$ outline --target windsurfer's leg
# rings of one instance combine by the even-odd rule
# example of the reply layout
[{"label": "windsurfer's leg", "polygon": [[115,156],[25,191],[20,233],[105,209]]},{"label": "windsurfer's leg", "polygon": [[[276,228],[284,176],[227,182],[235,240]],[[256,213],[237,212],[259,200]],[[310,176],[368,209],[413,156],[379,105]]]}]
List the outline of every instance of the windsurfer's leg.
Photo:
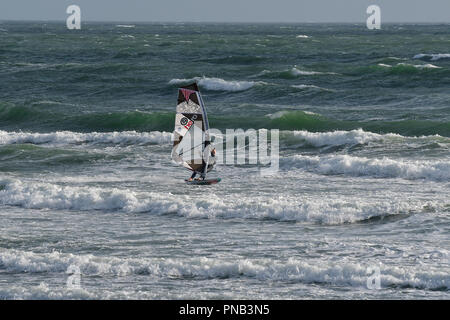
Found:
[{"label": "windsurfer's leg", "polygon": [[200,174],[200,178],[203,180],[205,180],[206,176],[206,172],[205,168],[206,164],[204,163],[201,169]]},{"label": "windsurfer's leg", "polygon": [[194,171],[191,176],[188,180],[188,181],[192,181],[195,177],[197,174],[197,173],[198,172]]}]

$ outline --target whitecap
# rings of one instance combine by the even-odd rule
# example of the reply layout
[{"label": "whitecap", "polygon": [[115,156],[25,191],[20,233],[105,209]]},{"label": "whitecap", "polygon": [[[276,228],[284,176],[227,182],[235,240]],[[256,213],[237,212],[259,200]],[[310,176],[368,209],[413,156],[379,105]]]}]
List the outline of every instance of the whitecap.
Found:
[{"label": "whitecap", "polygon": [[[128,189],[105,188],[86,186],[72,186],[32,181],[23,181],[16,179],[5,179],[0,182],[0,204],[31,209],[42,209],[88,211],[96,210],[155,214],[159,215],[173,213],[190,218],[204,218],[213,219],[220,218],[259,219],[263,220],[268,219],[326,224],[332,225],[362,221],[375,217],[383,217],[387,215],[405,214],[423,211],[425,207],[437,208],[445,204],[440,203],[413,201],[409,199],[398,199],[390,201],[363,199],[357,197],[321,198],[293,195],[286,195],[269,199],[264,195],[242,195],[237,198],[233,195],[217,195],[212,192],[208,198],[186,195],[177,195],[177,197],[167,193],[147,192],[138,193]],[[299,167],[318,167],[316,159],[300,159],[291,160],[291,168],[293,162]],[[326,163],[316,170],[330,174]],[[281,166],[285,166],[287,162],[281,162]],[[330,166],[335,165],[332,161]]]},{"label": "whitecap", "polygon": [[384,157],[380,159],[376,158],[357,157],[348,155],[314,156],[297,155],[281,159],[281,167],[285,169],[299,168],[308,171],[328,175],[334,175],[367,176],[385,178],[400,178],[410,180],[414,180],[421,179],[435,181],[450,181],[450,162],[429,160],[396,160]]},{"label": "whitecap", "polygon": [[404,63],[398,63],[397,66],[407,66],[414,67],[418,69],[440,69],[441,67],[433,65],[433,64],[416,65]]},{"label": "whitecap", "polygon": [[[64,274],[70,265],[78,266],[83,276],[105,276],[122,277],[145,274],[154,279],[188,278],[205,279],[241,278],[256,279],[262,281],[286,281],[300,283],[318,283],[329,284],[367,289],[367,267],[371,265],[372,261],[364,263],[344,258],[339,261],[325,261],[318,259],[307,259],[291,257],[285,259],[253,258],[244,258],[230,259],[214,257],[168,258],[146,258],[99,256],[88,254],[71,254],[56,252],[36,252],[13,249],[0,249],[0,263],[6,271],[18,273],[33,273],[52,272]],[[450,288],[450,279],[446,270],[433,266],[417,264],[409,266],[392,266],[378,263],[382,277],[382,286],[388,288],[394,286],[446,290]],[[27,294],[23,298],[47,298],[58,298],[69,294],[76,295],[80,298],[89,298],[93,296],[83,289],[71,293],[67,292],[60,292],[52,294],[47,285],[43,284],[33,290],[34,295],[30,296],[27,289],[19,294]]]},{"label": "whitecap", "polygon": [[295,67],[291,69],[290,72],[293,76],[308,75],[318,75],[323,74],[322,72],[310,71],[301,70]]},{"label": "whitecap", "polygon": [[423,59],[428,60],[435,61],[443,59],[450,59],[450,53],[440,54],[442,53],[434,54],[426,54],[420,53],[422,54],[417,54],[412,58],[415,59]]},{"label": "whitecap", "polygon": [[219,78],[197,77],[190,79],[173,79],[169,81],[169,85],[178,85],[196,81],[198,85],[206,90],[213,91],[227,91],[232,92],[245,91],[259,84],[265,84],[264,82],[246,81],[229,81]]},{"label": "whitecap", "polygon": [[375,141],[383,141],[386,137],[399,136],[394,134],[382,135],[370,132],[367,132],[361,129],[346,131],[320,132],[311,132],[303,130],[299,131],[293,131],[292,136],[297,139],[305,142],[316,147],[331,146],[349,145],[364,144]]},{"label": "whitecap", "polygon": [[171,133],[155,131],[151,132],[138,132],[134,131],[112,132],[99,132],[83,133],[68,131],[59,131],[47,133],[41,133],[14,131],[11,132],[0,130],[0,145],[15,144],[22,144],[26,143],[35,144],[53,144],[57,145],[87,143],[114,144],[169,144],[171,141]]},{"label": "whitecap", "polygon": [[294,85],[290,86],[293,88],[300,89],[316,89],[326,91],[333,91],[333,90],[321,87],[314,85],[309,85],[302,84],[298,85]]}]

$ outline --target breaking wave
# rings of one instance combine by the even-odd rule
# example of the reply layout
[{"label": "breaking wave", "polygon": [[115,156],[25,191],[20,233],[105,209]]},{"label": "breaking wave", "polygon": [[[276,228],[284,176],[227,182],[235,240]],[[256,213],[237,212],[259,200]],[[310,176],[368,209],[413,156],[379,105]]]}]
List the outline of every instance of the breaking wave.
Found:
[{"label": "breaking wave", "polygon": [[377,65],[381,67],[392,68],[397,68],[398,70],[411,68],[422,69],[441,69],[441,67],[436,66],[432,64],[416,65],[409,64],[405,63],[399,63],[396,65],[395,66],[393,65],[383,64],[381,63]]},{"label": "breaking wave", "polygon": [[346,145],[351,146],[368,144],[373,142],[388,143],[392,145],[395,143],[405,146],[410,145],[417,148],[420,145],[432,145],[439,148],[450,149],[450,138],[444,137],[438,135],[424,136],[404,136],[393,133],[381,134],[365,131],[362,128],[348,131],[338,130],[326,132],[312,132],[304,130],[296,131],[281,131],[280,138],[286,143],[297,143],[302,142],[307,145],[315,147],[338,146],[342,146]]},{"label": "breaking wave", "polygon": [[[257,123],[253,128],[265,128],[270,129],[277,128],[283,130],[301,130],[325,132],[328,131],[343,130],[350,131],[348,130],[362,129],[366,131],[381,133],[395,133],[407,136],[435,135],[436,134],[447,137],[450,136],[450,122],[442,122],[423,120],[376,121],[351,121],[335,120],[327,118],[321,115],[302,111],[285,111],[278,112],[276,117],[272,116],[268,117],[268,121],[265,121],[263,125]],[[251,124],[257,121],[250,119],[245,119]]]},{"label": "breaking wave", "polygon": [[338,175],[367,176],[385,178],[401,178],[409,180],[414,180],[421,179],[435,181],[450,181],[450,162],[446,161],[419,160],[415,161],[405,160],[407,161],[396,160],[387,158],[375,159],[345,155],[315,156],[295,155],[290,157],[282,159],[281,164],[283,168],[298,168],[321,174],[330,175]]},{"label": "breaking wave", "polygon": [[0,130],[0,145],[13,144],[22,144],[26,143],[35,144],[73,144],[88,143],[111,144],[167,144],[171,142],[171,133],[155,131],[153,132],[138,132],[134,131],[114,132],[98,133],[100,132],[82,133],[67,131],[62,131],[47,133],[15,132],[9,132]]},{"label": "breaking wave", "polygon": [[53,184],[35,183],[24,183],[18,180],[0,181],[0,185],[3,185],[0,191],[0,203],[4,205],[10,205],[38,209],[57,209],[78,210],[82,211],[87,210],[108,210],[139,211],[139,202],[136,196],[133,192],[125,192],[117,189],[105,190],[98,188],[85,188],[65,186],[60,186]]},{"label": "breaking wave", "polygon": [[340,198],[324,200],[291,196],[269,199],[264,196],[249,195],[236,198],[232,195],[224,195],[218,196],[213,193],[207,198],[190,195],[180,195],[175,198],[170,195],[153,192],[140,193],[124,189],[70,186],[47,183],[41,183],[7,179],[0,182],[0,204],[31,209],[41,209],[91,211],[95,210],[137,213],[147,213],[160,215],[173,213],[189,218],[230,218],[305,222],[330,225],[359,222],[374,218],[416,212],[421,212],[428,208],[443,205],[429,202],[411,201],[407,199],[383,202],[376,199],[372,200],[365,200],[353,197],[348,199]]},{"label": "breaking wave", "polygon": [[206,90],[213,91],[225,91],[232,92],[245,91],[253,87],[258,84],[263,84],[262,82],[246,81],[229,81],[219,78],[196,77],[191,79],[173,79],[168,83],[171,85],[175,85],[186,84],[190,83],[194,81],[202,88]]},{"label": "breaking wave", "polygon": [[337,73],[331,72],[324,72],[305,70],[300,69],[296,67],[287,70],[277,71],[264,70],[258,74],[253,77],[257,77],[277,78],[284,79],[295,79],[302,76],[306,76],[329,75],[337,75]]},{"label": "breaking wave", "polygon": [[[140,145],[170,145],[172,141],[172,133],[156,131],[148,132],[125,131],[119,132],[95,132],[85,133],[66,131],[60,131],[45,133],[14,131],[6,131],[0,130],[0,146],[17,145],[21,145],[19,151],[22,153],[27,144],[32,145],[46,145],[55,146],[89,144],[96,145],[113,145],[117,146]],[[284,131],[280,131],[280,137],[282,145],[288,147],[292,146],[299,147],[317,147],[315,148],[364,145],[374,142],[385,143],[391,144],[396,143],[406,147],[410,146],[414,148],[421,146],[433,146],[433,148],[446,149],[450,149],[450,139],[439,135],[415,137],[406,137],[395,133],[381,134],[365,131],[361,129],[346,131],[339,130],[326,132],[312,132],[304,130]],[[215,133],[216,138],[220,138],[220,141],[225,141],[223,135]],[[26,149],[30,152],[35,152],[40,151],[35,149]],[[279,115],[275,114],[271,116],[276,119]],[[6,148],[1,151],[5,152]]]},{"label": "breaking wave", "polygon": [[443,59],[450,59],[450,53],[442,54],[441,53],[435,54],[422,54],[422,53],[414,56],[413,59],[417,59],[429,61],[435,61]]},{"label": "breaking wave", "polygon": [[[283,260],[242,258],[231,260],[223,258],[194,257],[190,258],[133,258],[103,257],[90,254],[83,255],[67,254],[55,251],[50,253],[38,253],[13,249],[0,249],[0,268],[9,272],[24,273],[61,273],[65,274],[70,266],[77,266],[83,276],[107,276],[122,277],[130,275],[145,275],[154,279],[168,278],[187,279],[205,279],[248,278],[263,281],[286,281],[300,283],[319,283],[361,288],[366,288],[367,282],[367,265],[345,259],[338,262],[296,258],[288,258]],[[420,289],[447,291],[450,286],[450,279],[444,269],[427,265],[419,265],[396,267],[381,264],[380,269],[382,288],[405,287]],[[84,292],[85,298],[89,298],[89,292]],[[42,291],[47,291],[44,284]]]},{"label": "breaking wave", "polygon": [[310,71],[301,70],[295,67],[290,70],[291,75],[295,77],[297,76],[308,75],[316,75],[323,74],[322,72]]},{"label": "breaking wave", "polygon": [[[103,113],[92,113],[68,115],[45,111],[31,107],[16,105],[5,105],[0,103],[0,125],[17,130],[24,127],[38,131],[43,127],[45,131],[52,130],[56,131],[93,132],[136,131],[146,132],[159,131],[172,132],[175,119],[174,113],[164,112],[146,112],[138,111]],[[347,121],[328,118],[318,114],[302,111],[294,111],[290,110],[277,112],[276,116],[270,115],[261,115],[257,116],[245,115],[237,117],[233,116],[209,115],[210,127],[221,129],[227,128],[260,129],[301,130],[324,132],[338,130],[353,130],[361,128],[366,131],[381,133],[395,133],[407,136],[438,135],[450,137],[450,122],[426,120],[369,121]]]},{"label": "breaking wave", "polygon": [[293,85],[290,87],[297,89],[303,90],[307,89],[311,89],[327,91],[334,91],[329,89],[328,89],[314,85],[308,85],[302,84],[300,85]]},{"label": "breaking wave", "polygon": [[393,73],[402,73],[413,72],[418,70],[429,69],[442,69],[441,67],[433,65],[434,64],[418,64],[416,65],[404,63],[399,63],[395,65],[392,65],[380,63],[381,64],[378,64],[379,67],[386,68]]},{"label": "breaking wave", "polygon": [[282,137],[286,135],[286,139],[291,139],[295,141],[303,141],[307,144],[316,147],[333,146],[366,144],[375,141],[383,141],[388,138],[405,138],[396,134],[390,134],[382,135],[370,132],[366,132],[360,128],[356,130],[346,131],[320,132],[298,131],[286,132],[282,132]]}]

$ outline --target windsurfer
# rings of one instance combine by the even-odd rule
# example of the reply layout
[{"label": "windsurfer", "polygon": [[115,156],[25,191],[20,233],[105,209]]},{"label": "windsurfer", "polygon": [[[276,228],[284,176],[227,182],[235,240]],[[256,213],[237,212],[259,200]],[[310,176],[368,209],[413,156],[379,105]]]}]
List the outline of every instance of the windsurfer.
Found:
[{"label": "windsurfer", "polygon": [[[195,179],[198,180],[204,180],[205,178],[205,169],[206,163],[204,162],[202,167],[200,171],[193,171],[192,175],[191,176],[187,181],[193,181],[197,174],[200,174],[200,178]],[[210,153],[211,157],[208,166],[208,168],[212,167],[214,165],[216,153],[216,149],[214,148],[213,148]]]}]

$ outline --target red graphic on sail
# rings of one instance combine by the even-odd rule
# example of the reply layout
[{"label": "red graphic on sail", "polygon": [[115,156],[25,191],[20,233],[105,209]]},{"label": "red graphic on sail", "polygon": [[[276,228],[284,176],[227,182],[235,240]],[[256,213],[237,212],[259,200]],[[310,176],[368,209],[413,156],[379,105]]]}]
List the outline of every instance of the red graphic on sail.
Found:
[{"label": "red graphic on sail", "polygon": [[190,128],[194,123],[192,120],[189,120],[189,122],[184,126],[188,131]]},{"label": "red graphic on sail", "polygon": [[182,93],[185,98],[186,102],[190,101],[189,100],[190,95],[193,93],[195,93],[195,91],[187,89],[182,88],[180,89]]}]

